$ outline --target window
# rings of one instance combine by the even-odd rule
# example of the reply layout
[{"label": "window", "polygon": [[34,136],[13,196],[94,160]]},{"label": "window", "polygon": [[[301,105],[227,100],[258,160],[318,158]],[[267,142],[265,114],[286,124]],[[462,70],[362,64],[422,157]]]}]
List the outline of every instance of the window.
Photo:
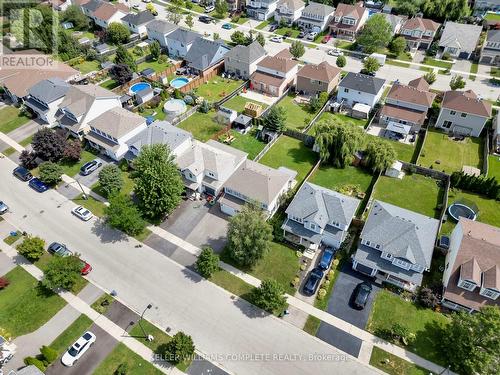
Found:
[{"label": "window", "polygon": [[392,254],[388,253],[382,253],[382,257],[388,260],[392,260]]},{"label": "window", "polygon": [[348,88],[344,88],[344,91],[345,93],[349,93],[349,89]]},{"label": "window", "polygon": [[461,117],[463,118],[467,117],[467,114],[465,113],[461,113]]},{"label": "window", "polygon": [[500,293],[494,291],[489,289],[481,289],[480,294],[488,298],[492,299],[496,299]]},{"label": "window", "polygon": [[450,111],[450,115],[456,115],[456,111]]},{"label": "window", "polygon": [[[380,249],[380,245],[378,244],[376,244],[375,247],[376,249]],[[389,255],[390,255],[390,254],[389,253]]]},{"label": "window", "polygon": [[401,268],[408,270],[410,268],[410,264],[402,260],[395,258],[394,260],[393,258],[392,264]]},{"label": "window", "polygon": [[314,223],[310,223],[310,227],[312,230],[316,230],[316,225]]},{"label": "window", "polygon": [[371,242],[368,240],[364,243],[368,246],[370,246]]},{"label": "window", "polygon": [[458,286],[462,288],[467,290],[472,291],[475,289],[476,285],[476,284],[471,282],[462,280],[459,284]]},{"label": "window", "polygon": [[442,127],[448,129],[452,126],[452,122],[450,121],[444,121]]}]

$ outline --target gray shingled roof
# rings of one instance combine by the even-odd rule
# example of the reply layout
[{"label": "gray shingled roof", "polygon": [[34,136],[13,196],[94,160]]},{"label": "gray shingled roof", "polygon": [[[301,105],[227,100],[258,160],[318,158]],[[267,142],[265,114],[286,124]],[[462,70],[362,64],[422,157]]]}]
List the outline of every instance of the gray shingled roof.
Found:
[{"label": "gray shingled roof", "polygon": [[489,30],[487,33],[487,35],[486,40],[489,42],[500,42],[500,29],[498,30]]},{"label": "gray shingled roof", "polygon": [[70,86],[67,82],[59,78],[52,78],[41,81],[33,86],[27,92],[32,96],[48,104],[65,96],[66,92],[69,90]]},{"label": "gray shingled roof", "polygon": [[147,11],[141,11],[143,12],[135,13],[129,13],[124,17],[121,20],[128,23],[135,25],[142,25],[153,20],[154,20],[154,16],[151,12]]},{"label": "gray shingled roof", "polygon": [[446,47],[459,48],[461,51],[470,53],[474,51],[478,43],[480,35],[482,30],[482,26],[466,24],[462,24],[448,21],[445,25],[444,30],[440,39],[439,44],[440,47]]},{"label": "gray shingled roof", "polygon": [[174,150],[186,140],[192,138],[191,133],[172,125],[166,121],[155,121],[144,130],[126,142],[129,147],[133,147],[139,151],[144,145],[165,144],[169,146],[170,150]]},{"label": "gray shingled roof", "polygon": [[229,47],[226,46],[224,42],[219,40],[215,41],[210,40],[199,37],[194,42],[192,46],[187,53],[184,60],[188,62],[188,66],[198,70],[204,70],[209,67],[220,61],[224,58],[224,55],[217,59],[215,59],[216,55],[220,48],[226,49],[226,53],[230,51]]},{"label": "gray shingled roof", "polygon": [[231,49],[225,56],[226,57],[230,58],[246,63],[250,64],[254,62],[268,53],[265,50],[258,41],[255,41],[248,46],[238,45]]},{"label": "gray shingled roof", "polygon": [[342,80],[339,84],[339,87],[342,87],[370,94],[375,95],[381,90],[385,82],[384,79],[374,77],[367,75],[356,73],[349,72]]},{"label": "gray shingled roof", "polygon": [[90,0],[89,2],[81,6],[84,8],[92,12],[93,12],[103,4],[104,2],[100,0]]},{"label": "gray shingled roof", "polygon": [[156,19],[152,21],[145,27],[149,30],[163,34],[167,34],[171,32],[172,32],[178,28],[178,26],[176,25],[163,20]]},{"label": "gray shingled roof", "polygon": [[177,29],[168,35],[167,38],[170,39],[175,40],[182,43],[186,45],[189,44],[193,43],[199,36],[200,38],[200,34],[191,31],[183,28],[177,28]]},{"label": "gray shingled roof", "polygon": [[303,12],[309,14],[313,14],[321,16],[323,18],[330,14],[332,14],[335,10],[335,8],[321,3],[313,2],[309,2],[309,5],[308,5],[304,8]]}]

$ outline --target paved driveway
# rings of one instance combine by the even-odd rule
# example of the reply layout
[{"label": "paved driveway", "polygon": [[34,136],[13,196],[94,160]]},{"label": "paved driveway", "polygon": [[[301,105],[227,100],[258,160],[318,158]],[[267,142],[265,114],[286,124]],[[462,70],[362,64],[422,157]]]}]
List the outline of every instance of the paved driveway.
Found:
[{"label": "paved driveway", "polygon": [[74,176],[69,176],[78,180],[81,184],[86,186],[90,188],[96,183],[98,182],[98,177],[99,173],[104,166],[110,163],[112,163],[112,160],[102,155],[97,155],[96,154],[95,159],[99,159],[103,162],[102,166],[90,174],[86,176],[83,176],[79,174],[79,173]]}]

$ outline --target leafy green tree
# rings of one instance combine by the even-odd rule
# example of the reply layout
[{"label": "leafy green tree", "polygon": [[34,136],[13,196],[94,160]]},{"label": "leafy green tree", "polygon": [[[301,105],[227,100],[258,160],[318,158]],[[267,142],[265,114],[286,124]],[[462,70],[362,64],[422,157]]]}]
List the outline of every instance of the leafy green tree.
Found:
[{"label": "leafy green tree", "polygon": [[248,40],[244,33],[242,31],[236,30],[231,34],[231,38],[230,36],[232,42],[237,45],[246,45],[248,44]]},{"label": "leafy green tree", "polygon": [[406,40],[403,36],[399,36],[395,38],[389,43],[389,50],[396,56],[398,56],[405,51],[407,46]]},{"label": "leafy green tree", "polygon": [[380,138],[372,138],[368,144],[366,150],[367,163],[370,168],[375,171],[383,171],[390,167],[398,157],[392,145],[389,141],[384,140]]},{"label": "leafy green tree", "polygon": [[42,280],[42,285],[49,289],[55,289],[62,288],[66,290],[71,290],[73,286],[79,279],[82,267],[82,262],[78,257],[78,255],[74,255],[63,257],[55,255],[51,258],[44,271],[44,277]]},{"label": "leafy green tree", "polygon": [[270,224],[266,222],[261,209],[250,204],[243,207],[242,211],[230,219],[228,229],[228,244],[229,254],[233,260],[242,266],[252,266],[263,256],[264,252],[268,251],[270,247],[270,242],[272,239],[272,228]]},{"label": "leafy green tree", "polygon": [[133,77],[133,73],[129,67],[128,65],[120,63],[121,64],[114,64],[110,70],[109,73],[112,78],[113,79],[121,85],[122,85],[130,81]]},{"label": "leafy green tree", "polygon": [[357,41],[363,48],[364,52],[368,53],[372,53],[387,46],[391,40],[392,36],[391,25],[382,14],[375,14],[367,20],[360,34],[357,39]]},{"label": "leafy green tree", "polygon": [[185,20],[186,25],[190,28],[188,29],[192,29],[193,25],[194,25],[194,21],[192,16],[190,12],[186,17]]},{"label": "leafy green tree", "polygon": [[137,65],[133,56],[123,45],[119,45],[116,51],[114,60],[115,64],[121,64],[125,65],[129,67],[131,71],[137,71]]},{"label": "leafy green tree", "polygon": [[49,346],[44,345],[40,348],[40,352],[43,356],[46,361],[50,363],[54,362],[59,356],[59,354],[56,350]]},{"label": "leafy green tree", "polygon": [[266,42],[266,41],[263,34],[259,32],[256,37],[256,39],[262,47],[264,47]]},{"label": "leafy green tree", "polygon": [[421,0],[396,0],[396,4],[395,9],[397,14],[407,15],[407,16],[411,17],[415,17],[416,15],[420,10],[420,4]]},{"label": "leafy green tree", "polygon": [[294,58],[298,59],[303,56],[305,52],[305,48],[302,42],[298,41],[293,41],[289,49],[290,52]]},{"label": "leafy green tree", "polygon": [[170,22],[176,25],[178,25],[180,22],[182,18],[182,8],[178,5],[170,5],[167,9],[168,13],[166,19]]},{"label": "leafy green tree", "polygon": [[60,30],[58,34],[58,50],[57,52],[59,57],[64,61],[70,60],[79,56],[83,53],[83,48],[78,42],[76,38],[72,37],[68,31],[64,30]]},{"label": "leafy green tree", "polygon": [[161,49],[160,45],[158,41],[154,40],[149,46],[149,50],[152,58],[154,59],[152,60],[158,60],[158,57],[159,59],[161,53]]},{"label": "leafy green tree", "polygon": [[283,310],[286,306],[286,302],[285,291],[282,285],[273,279],[268,279],[263,281],[258,288],[255,288],[252,294],[252,302],[257,306],[270,313],[277,312]]},{"label": "leafy green tree", "polygon": [[89,21],[88,17],[84,14],[79,6],[75,5],[71,5],[62,13],[62,17],[63,21],[67,22],[71,22],[73,25],[75,30],[84,30],[88,29],[89,25]]},{"label": "leafy green tree", "polygon": [[51,129],[47,128],[41,128],[33,137],[32,142],[32,146],[33,150],[37,156],[44,160],[49,161],[59,161],[64,155],[64,150],[66,145],[66,141],[64,137],[59,133]]},{"label": "leafy green tree", "polygon": [[286,111],[283,107],[273,106],[268,112],[264,119],[264,127],[269,130],[277,132],[281,132],[285,129],[286,125]]},{"label": "leafy green tree", "polygon": [[42,238],[35,236],[27,235],[20,244],[16,246],[18,253],[31,261],[35,261],[39,259],[45,252],[45,242]]},{"label": "leafy green tree", "polygon": [[228,6],[225,0],[216,0],[215,5],[215,13],[216,17],[222,19],[226,17],[228,10]]},{"label": "leafy green tree", "polygon": [[220,39],[220,34],[218,33],[213,33],[213,40],[216,41]]},{"label": "leafy green tree", "polygon": [[166,214],[170,213],[177,207],[181,200],[181,195],[184,191],[184,187],[180,173],[177,168],[172,154],[167,146],[163,144],[157,144],[149,146],[144,146],[138,156],[133,162],[134,170],[132,176],[135,182],[135,187],[134,191],[140,207],[144,215],[151,218],[159,218]]},{"label": "leafy green tree", "polygon": [[43,163],[39,165],[40,180],[49,185],[55,185],[61,181],[61,177],[63,173],[62,167],[58,164],[49,161]]},{"label": "leafy green tree", "polygon": [[124,182],[121,172],[118,166],[114,164],[108,164],[103,167],[98,174],[98,178],[100,189],[106,197],[110,196],[114,193],[118,193],[122,189]]},{"label": "leafy green tree", "polygon": [[347,63],[346,58],[345,56],[338,56],[336,60],[336,65],[340,68],[344,67],[346,64]]},{"label": "leafy green tree", "polygon": [[120,23],[116,22],[112,22],[106,30],[106,37],[108,42],[115,45],[120,45],[127,42],[130,36],[130,32],[128,28],[124,25]]},{"label": "leafy green tree", "polygon": [[177,364],[183,362],[193,355],[195,351],[195,347],[191,336],[185,334],[184,332],[180,331],[174,335],[170,341],[164,346],[164,355],[167,360],[173,364]]},{"label": "leafy green tree", "polygon": [[137,208],[134,204],[130,196],[123,194],[114,194],[109,199],[109,206],[105,207],[106,220],[109,225],[126,233],[129,235],[134,236],[140,234],[144,229],[146,224]]},{"label": "leafy green tree", "polygon": [[364,60],[363,65],[363,73],[373,73],[377,71],[380,67],[381,66],[377,59],[373,57],[368,57]]},{"label": "leafy green tree", "polygon": [[146,3],[146,10],[147,10],[155,16],[159,15],[158,14],[158,12],[155,7],[152,3],[148,3],[147,5]]},{"label": "leafy green tree", "polygon": [[465,87],[466,83],[463,77],[459,75],[454,75],[450,81],[450,88],[453,90],[462,89]]},{"label": "leafy green tree", "polygon": [[436,73],[433,71],[429,71],[431,72],[427,72],[423,77],[426,82],[430,85],[436,81],[437,77],[436,78]]},{"label": "leafy green tree", "polygon": [[201,252],[196,262],[196,269],[203,277],[208,278],[215,272],[219,269],[219,255],[215,254],[212,248],[208,247],[204,247]]}]

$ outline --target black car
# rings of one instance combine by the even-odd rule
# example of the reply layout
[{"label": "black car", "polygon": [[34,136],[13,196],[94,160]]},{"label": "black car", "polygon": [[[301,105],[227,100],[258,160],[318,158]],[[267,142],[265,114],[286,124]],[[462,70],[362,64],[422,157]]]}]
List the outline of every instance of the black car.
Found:
[{"label": "black car", "polygon": [[362,74],[368,75],[374,77],[376,76],[376,72],[371,72],[364,69],[363,69],[359,72]]},{"label": "black car", "polygon": [[365,306],[368,300],[370,294],[372,290],[372,287],[370,283],[366,282],[361,282],[363,283],[358,284],[355,289],[352,301],[353,306],[358,309],[363,309]]},{"label": "black car", "polygon": [[102,166],[102,161],[98,159],[95,159],[91,161],[84,164],[80,169],[80,174],[84,176],[91,174],[93,172]]},{"label": "black car", "polygon": [[20,167],[15,168],[12,174],[21,180],[26,182],[27,181],[31,180],[33,176],[32,175],[30,172],[30,171],[23,167],[19,166]]},{"label": "black car", "polygon": [[303,288],[303,292],[304,294],[309,296],[314,295],[319,286],[324,274],[322,270],[319,268],[314,268],[310,273]]},{"label": "black car", "polygon": [[207,24],[211,23],[213,19],[211,17],[205,16],[204,17],[203,15],[198,18],[199,21]]},{"label": "black car", "polygon": [[272,24],[269,29],[270,32],[274,32],[277,28],[278,30],[278,24]]},{"label": "black car", "polygon": [[297,36],[297,38],[304,38],[306,34],[304,31],[300,31],[300,32]]}]

